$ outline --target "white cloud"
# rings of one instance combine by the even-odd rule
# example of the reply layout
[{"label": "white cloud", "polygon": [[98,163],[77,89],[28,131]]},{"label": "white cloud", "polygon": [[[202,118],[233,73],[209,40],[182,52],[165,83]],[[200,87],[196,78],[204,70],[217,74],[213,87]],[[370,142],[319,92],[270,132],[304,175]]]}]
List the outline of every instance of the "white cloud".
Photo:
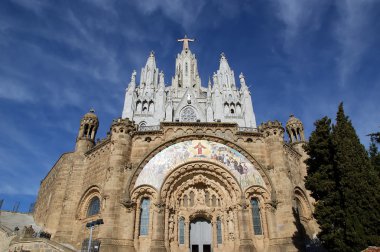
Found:
[{"label": "white cloud", "polygon": [[285,25],[283,33],[284,45],[287,49],[293,45],[294,41],[301,37],[304,29],[314,29],[319,27],[321,15],[326,6],[326,0],[309,0],[305,1],[293,0],[273,0],[273,5],[274,3],[277,18]]},{"label": "white cloud", "polygon": [[35,98],[33,94],[25,85],[14,79],[7,78],[2,76],[0,76],[0,99],[5,99],[10,100],[16,102],[34,102]]},{"label": "white cloud", "polygon": [[170,19],[180,24],[184,29],[190,29],[197,21],[197,19],[206,3],[205,1],[201,0],[184,1],[182,0],[163,0],[159,1],[153,0],[137,0],[136,5],[141,12],[145,14],[150,14],[156,11],[162,11],[163,14]]},{"label": "white cloud", "polygon": [[36,14],[40,14],[43,9],[47,7],[49,3],[49,1],[39,0],[12,0],[12,2],[13,2],[20,6],[24,8],[32,11],[36,13]]},{"label": "white cloud", "polygon": [[[338,59],[338,71],[339,83],[341,86],[345,86],[350,77],[360,66],[360,61],[370,43],[370,38],[372,33],[370,20],[373,14],[374,15],[372,6],[376,1],[368,0],[357,1],[353,0],[342,0],[337,2],[337,7],[339,14],[339,19],[335,27],[335,36],[340,46],[341,53]],[[377,30],[372,32],[378,32]]]},{"label": "white cloud", "polygon": [[38,191],[38,187],[34,185],[30,185],[20,184],[16,186],[17,185],[13,185],[6,183],[1,183],[0,186],[0,191],[2,194],[15,195],[29,195],[34,196],[36,195]]}]

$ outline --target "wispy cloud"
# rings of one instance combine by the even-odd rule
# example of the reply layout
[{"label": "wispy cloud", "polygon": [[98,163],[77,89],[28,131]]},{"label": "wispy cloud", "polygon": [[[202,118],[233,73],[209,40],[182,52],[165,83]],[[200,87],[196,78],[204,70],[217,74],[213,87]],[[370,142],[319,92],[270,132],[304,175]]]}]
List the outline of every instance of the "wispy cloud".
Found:
[{"label": "wispy cloud", "polygon": [[275,8],[277,18],[284,24],[283,34],[284,44],[284,48],[289,49],[301,36],[301,39],[306,29],[317,29],[320,25],[320,21],[321,15],[325,9],[327,1],[323,0],[310,0],[306,1],[290,0],[271,0]]},{"label": "wispy cloud", "polygon": [[182,25],[185,29],[189,29],[197,20],[197,18],[201,12],[206,3],[205,1],[201,0],[186,1],[178,0],[164,0],[160,1],[152,0],[139,0],[135,2],[138,8],[141,12],[146,14],[150,14],[156,11],[161,11],[170,19]]},{"label": "wispy cloud", "polygon": [[14,79],[3,77],[5,76],[0,76],[0,99],[5,99],[10,100],[15,102],[19,102],[26,103],[33,102],[37,99],[36,98],[33,94],[24,84],[24,83],[18,81]]},{"label": "wispy cloud", "polygon": [[373,16],[379,13],[373,8],[376,3],[374,0],[363,0],[361,1],[347,0],[336,1],[339,15],[338,21],[335,27],[335,36],[340,46],[341,53],[338,59],[338,77],[340,86],[345,86],[349,78],[358,70],[362,56],[371,43],[371,34],[374,32],[378,32],[378,29],[372,27],[371,20]]},{"label": "wispy cloud", "polygon": [[41,14],[41,13],[45,7],[46,8],[49,4],[49,1],[41,0],[12,0],[14,3],[28,10],[30,10],[34,12],[36,14]]}]

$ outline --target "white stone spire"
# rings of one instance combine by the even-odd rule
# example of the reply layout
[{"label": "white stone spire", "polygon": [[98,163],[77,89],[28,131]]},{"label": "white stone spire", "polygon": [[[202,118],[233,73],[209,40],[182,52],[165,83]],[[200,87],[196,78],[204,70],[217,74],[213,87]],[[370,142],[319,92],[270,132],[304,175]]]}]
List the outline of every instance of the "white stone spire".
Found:
[{"label": "white stone spire", "polygon": [[256,122],[250,93],[243,74],[239,75],[241,89],[237,89],[235,81],[234,71],[231,68],[224,53],[221,54],[219,62],[219,69],[209,78],[207,87],[202,87],[198,69],[196,56],[190,51],[189,42],[195,41],[186,37],[179,39],[178,42],[183,42],[183,47],[181,52],[177,54],[175,65],[175,72],[170,85],[165,85],[164,73],[157,68],[154,52],[151,52],[144,67],[141,69],[140,83],[137,87],[136,80],[136,71],[132,73],[131,80],[126,91],[124,106],[122,117],[132,119],[142,129],[144,125],[151,126],[159,125],[163,121],[173,122],[177,121],[192,122],[226,122],[235,123],[240,127],[256,127]]},{"label": "white stone spire", "polygon": [[221,54],[219,69],[217,72],[218,84],[224,89],[229,89],[233,88],[234,89],[236,87],[235,82],[234,73],[231,69],[226,58],[224,53]]},{"label": "white stone spire", "polygon": [[142,68],[141,72],[140,87],[146,87],[150,88],[157,87],[158,81],[158,77],[159,69],[156,67],[155,56],[153,51],[151,51],[144,68]]}]

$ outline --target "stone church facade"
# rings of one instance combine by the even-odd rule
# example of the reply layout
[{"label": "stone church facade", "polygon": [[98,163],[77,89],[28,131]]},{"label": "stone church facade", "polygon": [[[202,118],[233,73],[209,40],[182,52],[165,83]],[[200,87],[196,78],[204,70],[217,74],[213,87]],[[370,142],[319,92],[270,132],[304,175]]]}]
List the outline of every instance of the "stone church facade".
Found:
[{"label": "stone church facade", "polygon": [[[235,77],[223,53],[220,59],[220,66],[208,83],[208,88],[202,87],[197,68],[197,60],[189,48],[190,39],[184,37],[182,51],[177,56],[174,75],[169,86],[164,83],[164,73],[157,68],[154,53],[150,54],[145,66],[142,70],[138,86],[134,70],[126,92],[122,117],[114,120],[105,139],[95,142],[99,121],[93,110],[85,114],[81,121],[74,151],[63,154],[42,181],[35,207],[34,217],[37,224],[52,234],[52,241],[80,250],[90,234],[85,223],[102,218],[105,223],[93,229],[93,239],[100,243],[100,251],[187,251],[213,252],[248,251],[297,251],[298,233],[296,222],[300,221],[310,238],[314,235],[318,228],[312,216],[313,200],[305,189],[303,179],[306,174],[303,127],[301,121],[292,115],[284,128],[279,121],[270,121],[257,126],[250,93],[243,74],[239,75],[239,89],[235,82]],[[289,143],[284,140],[285,130],[289,136]]]}]

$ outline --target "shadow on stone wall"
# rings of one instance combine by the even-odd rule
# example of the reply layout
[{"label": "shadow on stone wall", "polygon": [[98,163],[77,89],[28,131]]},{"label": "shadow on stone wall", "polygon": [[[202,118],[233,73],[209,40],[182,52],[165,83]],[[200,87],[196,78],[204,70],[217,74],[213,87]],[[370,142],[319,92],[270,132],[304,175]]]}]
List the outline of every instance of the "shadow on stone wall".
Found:
[{"label": "shadow on stone wall", "polygon": [[294,223],[296,227],[296,230],[292,237],[292,239],[293,243],[298,250],[298,251],[303,252],[328,252],[322,247],[321,243],[318,238],[313,238],[309,236],[304,226],[301,221],[298,210],[296,208],[292,208],[292,210],[294,218]]}]

